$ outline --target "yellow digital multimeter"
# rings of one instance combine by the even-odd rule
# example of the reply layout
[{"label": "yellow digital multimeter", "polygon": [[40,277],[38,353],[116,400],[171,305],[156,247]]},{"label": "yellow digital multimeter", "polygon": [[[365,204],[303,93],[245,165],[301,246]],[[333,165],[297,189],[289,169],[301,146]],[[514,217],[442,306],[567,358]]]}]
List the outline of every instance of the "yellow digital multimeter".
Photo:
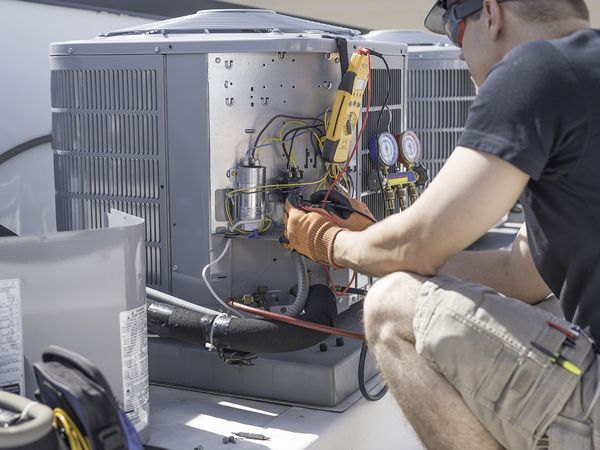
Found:
[{"label": "yellow digital multimeter", "polygon": [[361,110],[363,95],[368,83],[369,73],[369,54],[367,49],[362,48],[353,54],[347,71],[342,78],[336,94],[336,98],[332,109],[332,113],[326,133],[326,139],[323,150],[323,157],[326,162],[342,163],[347,160],[352,140]]}]

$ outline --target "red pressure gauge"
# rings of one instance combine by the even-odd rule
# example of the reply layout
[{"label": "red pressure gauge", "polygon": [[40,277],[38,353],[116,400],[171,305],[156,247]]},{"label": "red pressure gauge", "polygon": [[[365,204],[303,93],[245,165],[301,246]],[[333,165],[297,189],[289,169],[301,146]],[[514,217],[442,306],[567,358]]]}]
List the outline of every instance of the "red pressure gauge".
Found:
[{"label": "red pressure gauge", "polygon": [[397,135],[396,138],[398,142],[400,163],[401,162],[405,165],[412,166],[420,161],[422,157],[422,148],[420,140],[414,132],[409,130]]}]

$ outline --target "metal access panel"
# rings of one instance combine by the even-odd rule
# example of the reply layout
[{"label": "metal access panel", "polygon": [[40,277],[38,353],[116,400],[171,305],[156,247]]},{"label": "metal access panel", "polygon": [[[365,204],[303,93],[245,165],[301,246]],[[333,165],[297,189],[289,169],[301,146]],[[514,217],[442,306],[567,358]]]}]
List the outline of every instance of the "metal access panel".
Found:
[{"label": "metal access panel", "polygon": [[145,227],[147,281],[149,285],[160,287],[168,286],[170,281],[168,234],[168,204],[165,188],[167,178],[164,119],[165,108],[163,57],[140,55],[133,57],[122,55],[104,56],[75,56],[51,58],[51,96],[57,220],[58,231],[93,229],[102,227],[105,213],[114,208],[144,219]]}]

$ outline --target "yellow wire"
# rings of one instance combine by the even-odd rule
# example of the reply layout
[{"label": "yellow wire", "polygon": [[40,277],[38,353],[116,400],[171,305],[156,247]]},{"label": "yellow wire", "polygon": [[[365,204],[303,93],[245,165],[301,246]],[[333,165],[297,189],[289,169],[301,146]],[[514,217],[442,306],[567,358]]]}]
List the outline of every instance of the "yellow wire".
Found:
[{"label": "yellow wire", "polygon": [[[271,218],[267,216],[261,222],[258,229],[259,233],[263,233],[267,231],[271,228],[272,222]],[[229,224],[233,226],[234,224],[230,209],[229,202],[227,199],[225,202],[225,209]],[[238,232],[244,235],[250,234],[251,232],[244,230],[239,229],[236,227],[232,228]]]},{"label": "yellow wire", "polygon": [[317,184],[326,179],[328,174],[326,173],[318,180],[310,182],[299,183],[289,184],[276,184],[259,186],[253,187],[243,188],[227,191],[226,195],[230,197],[235,193],[240,192],[267,189],[277,189],[285,187],[297,187],[308,186]]},{"label": "yellow wire", "polygon": [[71,450],[91,450],[91,447],[87,438],[85,438],[80,430],[68,414],[62,408],[54,408],[53,411],[54,416],[53,421],[53,425],[56,430],[62,429],[67,439],[70,449]]},{"label": "yellow wire", "polygon": [[258,144],[259,147],[257,148],[255,153],[257,154],[261,151],[263,147],[260,147],[261,146],[268,143],[275,142],[281,142],[281,140],[277,138],[273,137],[272,137],[264,140]]},{"label": "yellow wire", "polygon": [[[228,197],[225,202],[225,210],[229,224],[232,225],[234,224],[230,208],[230,202],[227,200],[232,198],[234,193],[249,191],[268,189],[276,189],[286,187],[298,187],[315,185],[322,183],[326,180],[328,173],[325,173],[321,179],[311,182],[288,184],[280,184],[266,185],[246,188],[242,188],[226,192],[226,196]],[[272,219],[269,217],[265,217],[261,223],[259,229],[259,233],[263,233],[272,227]],[[234,229],[244,235],[251,234],[248,231],[236,228]]]}]

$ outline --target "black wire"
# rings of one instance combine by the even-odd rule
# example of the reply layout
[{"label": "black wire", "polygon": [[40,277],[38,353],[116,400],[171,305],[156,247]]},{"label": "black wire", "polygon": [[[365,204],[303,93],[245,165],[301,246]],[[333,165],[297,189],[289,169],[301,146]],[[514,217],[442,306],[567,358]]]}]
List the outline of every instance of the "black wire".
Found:
[{"label": "black wire", "polygon": [[331,208],[335,210],[336,209],[346,211],[360,215],[366,218],[370,221],[377,224],[377,220],[364,213],[361,212],[351,207],[347,207],[342,205],[333,205],[332,203]]},{"label": "black wire", "polygon": [[[376,127],[376,131],[377,137],[380,131],[381,120],[384,112],[388,103],[391,92],[391,87],[392,83],[391,72],[389,66],[385,57],[381,53],[371,50],[371,54],[381,59],[386,67],[386,71],[388,76],[388,83],[386,95],[383,102],[382,107],[379,113],[377,122]],[[376,169],[384,206],[383,211],[385,218],[387,215],[387,201],[379,168],[381,165],[381,161],[379,149],[379,143],[377,138],[376,141],[375,143],[378,162]]]},{"label": "black wire", "polygon": [[252,158],[254,158],[256,149],[261,136],[266,130],[276,119],[281,118],[293,119],[302,120],[311,120],[317,122],[325,123],[322,119],[312,117],[294,116],[281,114],[279,115],[273,116],[261,130],[258,134],[256,138],[254,143],[254,147],[252,151]]},{"label": "black wire", "polygon": [[377,401],[381,399],[387,392],[389,388],[386,383],[377,394],[370,394],[366,387],[365,378],[365,366],[366,358],[368,347],[366,339],[362,344],[359,358],[358,373],[358,378],[359,388],[361,393],[366,400],[371,401]]},{"label": "black wire", "polygon": [[[290,169],[292,149],[293,147],[293,141],[297,133],[302,130],[310,129],[314,129],[319,132],[322,131],[318,129],[318,125],[307,125],[289,129],[283,136],[282,141],[282,146],[285,156],[287,160],[287,164],[286,166],[288,171]],[[288,136],[293,133],[295,133],[290,143],[289,152],[287,149],[285,142]]]},{"label": "black wire", "polygon": [[8,150],[0,154],[0,165],[4,163],[13,157],[14,157],[25,151],[46,143],[50,143],[52,140],[52,136],[53,135],[49,134],[30,140],[11,148]]}]

